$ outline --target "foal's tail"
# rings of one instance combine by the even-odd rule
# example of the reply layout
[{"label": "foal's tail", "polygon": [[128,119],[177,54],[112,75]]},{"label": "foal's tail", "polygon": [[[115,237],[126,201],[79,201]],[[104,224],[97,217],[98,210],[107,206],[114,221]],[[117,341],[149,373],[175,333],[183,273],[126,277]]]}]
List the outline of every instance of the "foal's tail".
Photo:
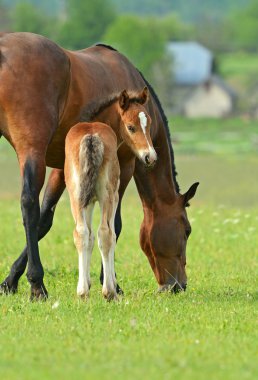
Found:
[{"label": "foal's tail", "polygon": [[103,161],[104,150],[104,146],[102,141],[100,137],[96,134],[92,135],[85,135],[82,139],[80,145],[79,157],[80,173],[80,185],[79,204],[80,208],[85,208],[89,204],[95,193],[95,189],[100,167]]}]

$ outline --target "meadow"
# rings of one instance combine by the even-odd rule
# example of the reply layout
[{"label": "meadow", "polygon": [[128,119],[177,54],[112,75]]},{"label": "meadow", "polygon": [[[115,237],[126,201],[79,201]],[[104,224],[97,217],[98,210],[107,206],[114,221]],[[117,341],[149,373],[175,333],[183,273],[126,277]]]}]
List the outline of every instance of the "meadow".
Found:
[{"label": "meadow", "polygon": [[[62,198],[57,209],[54,225],[50,233],[40,244],[41,256],[45,271],[45,280],[50,296],[47,302],[30,303],[29,298],[29,288],[25,275],[21,280],[18,295],[0,296],[0,378],[32,380],[49,379],[119,379],[221,379],[256,379],[258,375],[257,360],[257,301],[258,193],[257,170],[258,164],[257,145],[258,135],[256,123],[238,119],[221,121],[174,119],[171,124],[179,182],[183,193],[194,181],[200,181],[200,187],[188,210],[193,231],[188,244],[187,259],[188,290],[178,295],[157,293],[157,285],[146,258],[141,251],[138,241],[142,214],[141,205],[133,183],[128,188],[122,208],[123,230],[116,251],[116,268],[119,282],[125,293],[116,304],[102,299],[99,279],[100,254],[95,246],[93,257],[91,297],[86,302],[76,298],[77,268],[77,257],[72,238],[73,223],[66,193]],[[0,144],[0,224],[0,280],[4,279],[11,264],[24,245],[24,236],[19,203],[20,182],[15,154],[2,138]],[[93,219],[96,231],[99,215],[98,211]]]}]

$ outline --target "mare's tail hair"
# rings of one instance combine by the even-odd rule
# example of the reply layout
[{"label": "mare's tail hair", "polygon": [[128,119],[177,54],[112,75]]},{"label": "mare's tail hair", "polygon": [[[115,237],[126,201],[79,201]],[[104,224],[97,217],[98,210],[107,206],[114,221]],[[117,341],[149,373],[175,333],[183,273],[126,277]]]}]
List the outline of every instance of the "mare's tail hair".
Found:
[{"label": "mare's tail hair", "polygon": [[95,194],[95,189],[100,167],[103,161],[104,151],[104,146],[102,141],[100,137],[96,134],[92,135],[85,135],[82,139],[80,145],[79,155],[80,175],[80,185],[79,204],[80,208],[84,208],[88,205]]}]

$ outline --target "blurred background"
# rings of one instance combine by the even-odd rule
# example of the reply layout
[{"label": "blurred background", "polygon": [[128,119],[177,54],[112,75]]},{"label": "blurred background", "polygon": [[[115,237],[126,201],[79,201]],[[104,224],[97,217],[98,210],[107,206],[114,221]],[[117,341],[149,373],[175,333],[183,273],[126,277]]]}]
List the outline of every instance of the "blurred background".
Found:
[{"label": "blurred background", "polygon": [[[183,191],[194,181],[199,180],[201,184],[196,202],[228,205],[236,207],[251,207],[258,202],[256,198],[258,187],[255,177],[257,169],[258,131],[257,123],[258,109],[258,0],[187,0],[132,0],[128,1],[110,0],[26,0],[0,0],[0,31],[26,31],[42,34],[66,48],[73,49],[82,49],[98,42],[103,42],[113,46],[129,58],[153,86],[168,116],[179,175],[178,179]],[[16,163],[16,157],[10,155],[9,147],[1,141],[0,148],[0,164],[3,172],[11,173]],[[21,191],[15,181],[18,181],[18,172],[8,182],[2,175],[0,187],[3,196],[9,197]]]}]

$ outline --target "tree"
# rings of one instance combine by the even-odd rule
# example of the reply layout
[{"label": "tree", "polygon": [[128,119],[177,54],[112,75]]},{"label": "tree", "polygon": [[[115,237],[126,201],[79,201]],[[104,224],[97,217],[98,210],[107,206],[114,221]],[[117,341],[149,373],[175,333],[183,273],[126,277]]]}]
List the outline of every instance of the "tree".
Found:
[{"label": "tree", "polygon": [[125,15],[119,17],[108,29],[104,37],[105,42],[112,45],[131,59],[138,68],[143,71],[145,75],[150,76],[152,70],[153,64],[163,58],[165,50],[165,39],[163,31],[159,28],[155,19],[149,18],[141,18],[129,15]]},{"label": "tree", "polygon": [[9,31],[10,29],[10,23],[9,14],[7,9],[3,1],[1,0],[0,1],[0,32]]},{"label": "tree", "polygon": [[167,15],[157,19],[158,24],[161,29],[163,30],[165,37],[166,40],[169,41],[183,40],[187,39],[192,36],[193,28],[192,26],[184,24],[179,18],[176,14],[170,13]]},{"label": "tree", "polygon": [[231,42],[231,47],[245,49],[251,51],[258,51],[258,42],[257,38],[258,34],[258,0],[254,0],[243,10],[234,12],[228,19],[228,26],[229,38]]},{"label": "tree", "polygon": [[61,44],[67,48],[78,49],[84,48],[93,44],[99,42],[106,29],[114,20],[116,16],[114,8],[109,0],[67,0],[66,5],[66,19],[60,29],[58,39]]},{"label": "tree", "polygon": [[143,74],[150,83],[156,88],[161,101],[165,104],[172,85],[172,64],[167,55],[166,50],[166,34],[163,28],[160,27],[160,22],[158,19],[150,18],[142,18],[130,15],[123,15],[116,19],[116,21],[108,28],[103,41],[113,46],[128,57]]},{"label": "tree", "polygon": [[47,24],[47,19],[45,15],[38,9],[29,2],[24,1],[17,4],[13,9],[10,16],[11,20],[11,27],[13,31],[17,31],[30,32],[41,34],[46,34]]}]

